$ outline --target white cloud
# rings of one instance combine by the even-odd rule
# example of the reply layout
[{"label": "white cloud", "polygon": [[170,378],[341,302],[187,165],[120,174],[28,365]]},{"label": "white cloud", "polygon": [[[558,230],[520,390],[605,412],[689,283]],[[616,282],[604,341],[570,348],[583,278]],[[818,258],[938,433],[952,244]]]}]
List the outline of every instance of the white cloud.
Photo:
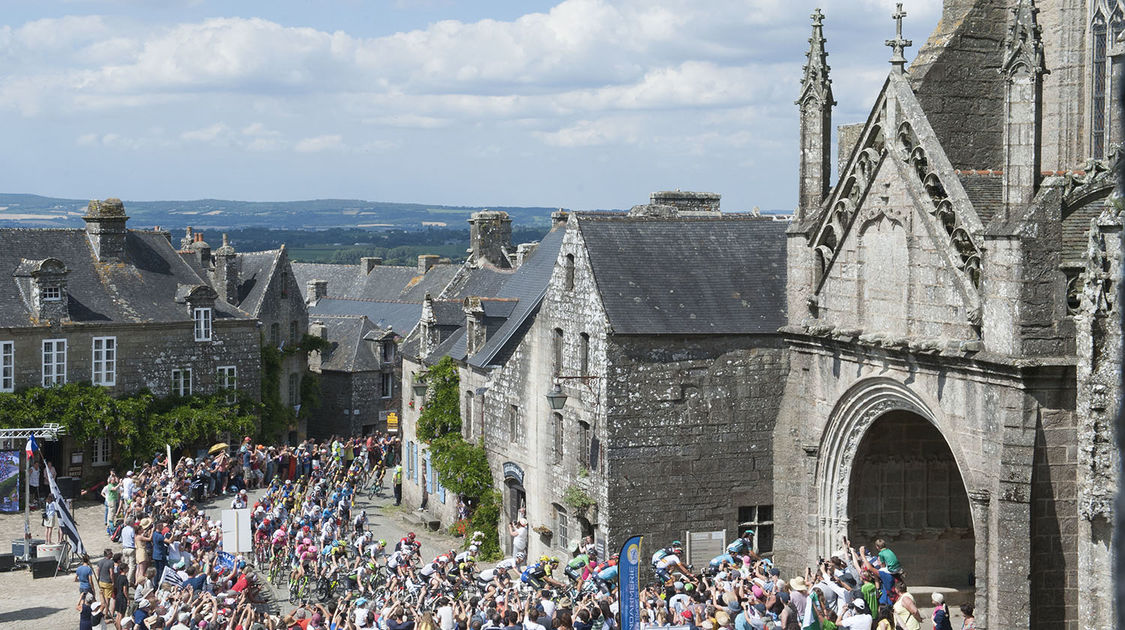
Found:
[{"label": "white cloud", "polygon": [[187,131],[180,134],[180,139],[191,142],[213,142],[221,136],[226,135],[229,131],[228,126],[219,122],[203,128]]},{"label": "white cloud", "polygon": [[308,153],[335,150],[340,150],[345,149],[342,136],[338,134],[332,134],[305,138],[297,142],[294,147],[295,151],[304,153]]}]

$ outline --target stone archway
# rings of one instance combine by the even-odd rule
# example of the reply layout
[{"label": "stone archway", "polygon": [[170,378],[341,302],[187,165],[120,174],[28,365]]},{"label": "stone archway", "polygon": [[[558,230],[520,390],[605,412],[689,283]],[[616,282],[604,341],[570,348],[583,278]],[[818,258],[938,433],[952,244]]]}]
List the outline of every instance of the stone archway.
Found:
[{"label": "stone archway", "polygon": [[[945,449],[936,459],[948,468],[948,474],[958,481],[953,491],[959,504],[968,500],[965,489],[970,488],[961,471],[966,471],[960,449],[943,436],[939,419],[926,398],[894,379],[880,377],[863,380],[852,386],[839,400],[830,415],[818,448],[815,480],[817,497],[816,512],[816,549],[819,556],[827,557],[838,552],[843,535],[856,533],[850,524],[856,509],[850,504],[854,500],[871,498],[853,494],[852,485],[858,471],[862,475],[868,462],[861,449],[869,448],[871,433],[877,422],[914,422],[919,435],[928,440],[937,440]],[[976,519],[981,526],[987,528],[987,516],[982,509],[976,514],[965,508],[967,523],[955,520],[969,535],[967,567],[957,567],[959,579],[949,586],[962,587],[968,585],[969,574],[978,568],[973,558],[981,556],[979,545],[987,543],[987,537],[981,540],[971,539]],[[916,578],[932,577],[923,574],[910,577],[915,584],[921,583]],[[927,534],[952,536],[943,529],[941,533],[931,531]],[[856,545],[869,543],[865,540],[855,540]],[[893,540],[896,536],[884,536]]]},{"label": "stone archway", "polygon": [[848,525],[849,538],[857,545],[866,544],[870,550],[872,541],[883,538],[899,557],[909,584],[948,587],[964,590],[974,584],[975,540],[968,495],[949,446],[936,426],[910,411],[892,410],[878,417],[863,437],[856,455],[849,486]]}]

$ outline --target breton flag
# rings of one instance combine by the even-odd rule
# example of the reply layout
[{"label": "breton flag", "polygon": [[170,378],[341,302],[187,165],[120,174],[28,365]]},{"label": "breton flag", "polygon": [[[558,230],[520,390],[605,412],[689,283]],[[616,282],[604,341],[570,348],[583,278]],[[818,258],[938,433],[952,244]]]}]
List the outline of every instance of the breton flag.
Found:
[{"label": "breton flag", "polygon": [[39,452],[39,446],[33,434],[29,436],[29,438],[26,444],[25,450],[29,463],[35,453]]},{"label": "breton flag", "polygon": [[[68,538],[73,552],[80,557],[87,553],[79,534],[78,529],[68,508],[65,500],[57,485],[55,478],[49,465],[46,469],[51,492],[54,498],[59,522],[60,529]],[[29,441],[28,446],[29,451],[33,446],[37,451],[38,447],[34,442],[33,436]]]}]

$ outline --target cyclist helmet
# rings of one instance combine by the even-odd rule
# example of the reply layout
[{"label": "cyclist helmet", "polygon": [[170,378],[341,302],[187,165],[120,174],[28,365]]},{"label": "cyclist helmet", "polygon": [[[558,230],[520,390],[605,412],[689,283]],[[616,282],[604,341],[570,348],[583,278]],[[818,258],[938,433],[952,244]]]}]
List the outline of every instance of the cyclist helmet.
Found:
[{"label": "cyclist helmet", "polygon": [[551,557],[550,559],[550,563],[553,564],[557,565],[559,563],[559,559],[556,557]]},{"label": "cyclist helmet", "polygon": [[479,551],[479,547],[474,544],[469,546],[468,551],[471,553],[475,553]]},{"label": "cyclist helmet", "polygon": [[544,555],[539,558],[539,562],[544,564],[549,562],[550,558]]},{"label": "cyclist helmet", "polygon": [[407,535],[407,539],[411,541],[415,540],[416,536],[414,532],[409,532]]},{"label": "cyclist helmet", "polygon": [[519,552],[515,554],[515,558],[522,561],[522,560],[526,559],[526,553],[522,552]]},{"label": "cyclist helmet", "polygon": [[619,558],[619,553],[613,553],[611,557],[612,560],[618,560]]},{"label": "cyclist helmet", "polygon": [[387,543],[386,542],[386,541],[381,539],[376,542],[377,546],[381,547],[385,547]]},{"label": "cyclist helmet", "polygon": [[309,538],[305,538],[301,541],[305,545],[310,545],[312,544],[312,540]]}]

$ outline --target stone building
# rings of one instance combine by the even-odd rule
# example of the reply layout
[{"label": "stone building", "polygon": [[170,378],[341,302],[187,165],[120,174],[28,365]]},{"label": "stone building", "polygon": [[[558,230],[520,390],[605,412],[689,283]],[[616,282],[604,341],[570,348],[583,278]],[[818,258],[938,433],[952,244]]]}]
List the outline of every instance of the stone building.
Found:
[{"label": "stone building", "polygon": [[[784,321],[785,222],[718,212],[719,195],[675,192],[655,193],[651,203],[624,213],[556,214],[556,226],[493,294],[427,302],[418,328],[405,345],[404,387],[410,388],[417,373],[444,356],[452,356],[460,367],[464,438],[483,442],[503,496],[505,520],[515,520],[523,509],[534,530],[529,553],[564,555],[585,535],[593,535],[603,549],[639,532],[660,541],[684,537],[685,530],[734,532],[739,520],[753,520],[772,509],[772,433],[787,366],[778,328]],[[455,518],[456,508],[429,471],[427,449],[414,436],[417,406],[404,410],[405,501],[417,506],[426,494],[429,513],[445,524]],[[771,547],[772,527],[759,527],[761,547]]]},{"label": "stone building", "polygon": [[[224,300],[173,248],[167,232],[128,229],[124,206],[118,198],[90,202],[83,229],[0,229],[0,267],[11,275],[0,284],[0,392],[72,382],[88,382],[105,387],[116,397],[147,388],[158,396],[211,393],[221,389],[238,389],[255,400],[259,398],[260,367],[257,322],[252,315]],[[114,456],[112,440],[109,436],[78,445],[68,440],[43,443],[44,453],[54,461],[61,476],[104,475]]]},{"label": "stone building", "polygon": [[[188,227],[180,245],[180,255],[203,278],[209,282],[221,299],[241,309],[257,319],[262,343],[278,350],[281,354],[279,381],[280,402],[299,412],[301,401],[301,383],[308,370],[308,354],[298,346],[308,329],[308,312],[284,244],[279,249],[254,252],[238,252],[230,245],[226,234],[222,234],[222,246],[212,251],[203,234]],[[295,444],[306,437],[308,430],[303,419],[297,419],[288,428],[284,441]]]},{"label": "stone building", "polygon": [[774,487],[777,564],[792,572],[838,550],[843,534],[860,544],[884,537],[905,565],[909,583],[953,587],[976,601],[978,624],[992,628],[1112,627],[1111,504],[1119,479],[1112,427],[1119,394],[1118,283],[1121,222],[1108,160],[1119,135],[1111,69],[1120,58],[1110,56],[1125,29],[1122,4],[1116,1],[946,0],[941,22],[908,69],[901,32],[886,43],[892,50],[891,70],[862,125],[841,127],[839,178],[829,185],[832,94],[820,13],[814,14],[813,36],[799,100],[801,131],[800,204],[788,234],[788,323],[783,330],[790,368],[774,433]]},{"label": "stone building", "polygon": [[457,267],[435,255],[420,255],[416,266],[384,265],[380,257],[363,257],[357,265],[308,263],[295,263],[293,267],[304,296],[312,321],[310,332],[327,340],[331,347],[321,355],[310,356],[309,368],[321,376],[322,407],[312,412],[313,435],[326,436],[336,433],[371,433],[398,429],[387,419],[401,410],[401,362],[396,344],[416,325],[421,309],[421,299],[427,292],[441,290],[456,273]]},{"label": "stone building", "polygon": [[[344,432],[370,433],[398,429],[387,422],[391,414],[399,415],[402,407],[401,364],[397,344],[418,323],[424,295],[437,294],[469,281],[461,266],[434,255],[420,255],[416,266],[385,265],[379,257],[363,257],[357,265],[308,263],[293,263],[293,269],[311,316],[313,332],[327,340],[332,347],[321,356],[310,356],[310,368],[321,376],[322,406],[312,413],[311,434],[321,436]],[[503,226],[507,226],[508,241],[504,248],[511,251],[512,262],[498,249],[494,254],[505,258],[502,269],[495,270],[502,275],[515,265],[518,249],[512,250],[510,242],[510,221],[505,213],[485,213],[496,217],[497,231],[485,226],[483,232],[502,238]],[[475,214],[470,223],[478,226],[480,217]]]}]

